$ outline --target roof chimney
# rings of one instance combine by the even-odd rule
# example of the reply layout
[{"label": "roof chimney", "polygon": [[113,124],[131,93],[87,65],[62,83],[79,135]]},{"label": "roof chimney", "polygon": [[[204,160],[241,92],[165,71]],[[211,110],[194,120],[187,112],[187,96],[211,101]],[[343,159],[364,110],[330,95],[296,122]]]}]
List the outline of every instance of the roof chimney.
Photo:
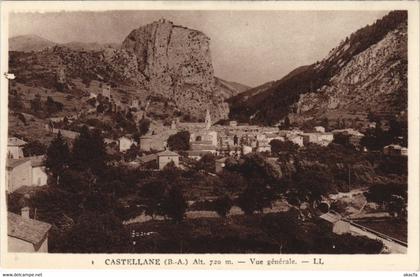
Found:
[{"label": "roof chimney", "polygon": [[26,219],[28,219],[31,217],[29,216],[30,208],[26,206],[22,208],[21,211],[21,216]]}]

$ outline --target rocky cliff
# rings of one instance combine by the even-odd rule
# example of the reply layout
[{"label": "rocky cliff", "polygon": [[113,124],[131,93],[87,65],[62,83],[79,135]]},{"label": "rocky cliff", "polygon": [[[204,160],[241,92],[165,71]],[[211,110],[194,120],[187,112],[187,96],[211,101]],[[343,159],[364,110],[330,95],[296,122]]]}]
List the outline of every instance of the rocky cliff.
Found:
[{"label": "rocky cliff", "polygon": [[[347,63],[341,67],[339,71],[330,79],[329,83],[316,90],[300,95],[299,101],[296,104],[296,110],[297,114],[314,116],[318,117],[329,113],[338,111],[341,113],[355,113],[363,111],[369,111],[382,114],[387,113],[392,114],[396,114],[407,109],[407,25],[401,24],[394,30],[390,32],[380,41],[354,57]],[[334,56],[339,54],[339,51],[344,51],[350,47],[349,42],[344,42],[327,57],[319,66],[326,62]]]},{"label": "rocky cliff", "polygon": [[[210,50],[210,40],[206,35],[199,31],[176,25],[166,20],[160,20],[133,30],[124,40],[121,46],[76,42],[61,44],[51,42],[39,37],[32,38],[20,37],[10,39],[10,48],[11,54],[10,67],[19,75],[19,81],[28,84],[46,87],[53,87],[56,71],[62,67],[69,80],[80,78],[86,81],[93,80],[110,83],[116,88],[135,90],[154,98],[170,103],[175,112],[192,120],[203,120],[208,107],[211,112],[213,122],[228,117],[229,107],[225,99],[239,93],[248,88],[240,84],[223,80],[214,76]],[[35,41],[37,51],[31,52],[34,48]]]},{"label": "rocky cliff", "polygon": [[212,116],[215,120],[227,117],[228,111],[228,105],[223,102],[223,96],[217,94],[216,89],[210,50],[209,38],[201,32],[176,25],[166,20],[160,20],[134,30],[126,37],[122,44],[122,49],[136,57],[138,73],[137,80],[142,80],[148,90],[153,94],[157,94],[174,101],[181,111],[189,113],[192,118],[200,119],[204,117],[206,108],[211,108]]},{"label": "rocky cliff", "polygon": [[244,121],[267,124],[276,124],[287,116],[292,117],[297,121],[328,119],[358,118],[361,113],[365,118],[368,112],[378,115],[394,116],[406,111],[407,107],[407,15],[406,11],[393,11],[373,24],[362,28],[346,38],[322,60],[311,65],[299,67],[281,79],[244,92],[229,100],[231,113],[229,117]]}]

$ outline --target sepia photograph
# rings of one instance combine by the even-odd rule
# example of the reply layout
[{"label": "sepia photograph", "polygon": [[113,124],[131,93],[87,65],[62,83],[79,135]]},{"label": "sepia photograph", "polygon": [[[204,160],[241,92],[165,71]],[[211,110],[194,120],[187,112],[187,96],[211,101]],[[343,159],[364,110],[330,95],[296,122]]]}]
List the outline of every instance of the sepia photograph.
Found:
[{"label": "sepia photograph", "polygon": [[417,154],[409,150],[409,87],[408,83],[409,13],[407,9],[325,10],[229,10],[163,9],[145,10],[133,9],[30,11],[9,11],[7,23],[7,71],[2,72],[2,82],[7,81],[7,120],[3,186],[7,212],[7,245],[6,253],[69,254],[365,254],[374,255],[406,254],[411,242],[408,238],[409,156]]}]

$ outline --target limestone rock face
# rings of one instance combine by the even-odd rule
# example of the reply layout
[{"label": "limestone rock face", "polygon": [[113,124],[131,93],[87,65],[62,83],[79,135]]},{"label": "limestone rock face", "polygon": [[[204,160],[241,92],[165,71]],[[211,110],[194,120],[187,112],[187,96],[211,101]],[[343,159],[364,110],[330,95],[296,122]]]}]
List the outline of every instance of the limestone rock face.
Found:
[{"label": "limestone rock face", "polygon": [[134,30],[126,37],[122,44],[122,50],[135,57],[138,75],[135,79],[142,80],[151,94],[160,95],[172,100],[180,110],[189,114],[194,118],[200,119],[204,117],[206,108],[210,108],[212,112],[212,117],[216,120],[227,117],[228,108],[215,93],[215,81],[210,51],[210,39],[201,32],[176,25],[166,20],[160,20]]},{"label": "limestone rock face", "polygon": [[[394,113],[396,114],[407,109],[407,29],[406,24],[401,24],[398,28],[390,32],[380,41],[354,57],[346,64],[340,68],[338,72],[331,78],[329,84],[319,89],[315,92],[309,92],[301,95],[297,104],[297,114],[311,113],[313,115],[321,115],[340,108],[340,112],[367,111]],[[338,49],[347,47],[344,43]]]}]

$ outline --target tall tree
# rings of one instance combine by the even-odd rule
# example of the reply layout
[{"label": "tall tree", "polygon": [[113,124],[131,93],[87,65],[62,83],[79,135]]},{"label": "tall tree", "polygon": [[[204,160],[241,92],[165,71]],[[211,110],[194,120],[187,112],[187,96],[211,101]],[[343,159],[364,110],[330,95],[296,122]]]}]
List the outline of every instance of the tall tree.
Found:
[{"label": "tall tree", "polygon": [[243,176],[246,181],[247,185],[244,191],[239,196],[239,204],[241,208],[246,214],[251,214],[255,211],[260,211],[265,207],[269,207],[276,196],[283,188],[279,181],[281,177],[281,172],[270,164],[259,154],[252,154],[244,157],[243,163],[239,164],[236,170]]},{"label": "tall tree", "polygon": [[139,132],[140,136],[142,136],[146,134],[149,130],[150,126],[150,120],[144,117],[139,121]]},{"label": "tall tree", "polygon": [[39,94],[35,95],[35,98],[30,101],[31,108],[32,112],[36,113],[37,112],[42,110],[42,105],[41,98]]},{"label": "tall tree", "polygon": [[170,150],[183,151],[185,151],[189,149],[189,147],[190,133],[187,131],[181,131],[171,136],[170,136],[167,141],[168,145]]},{"label": "tall tree", "polygon": [[77,137],[74,143],[72,155],[72,159],[74,166],[84,169],[85,168],[91,168],[95,173],[100,172],[104,168],[107,157],[104,140],[102,136],[98,130],[91,131],[85,126],[83,126],[80,133],[79,137]]},{"label": "tall tree", "polygon": [[70,159],[70,153],[69,148],[66,142],[59,131],[56,138],[52,141],[47,150],[46,165],[47,170],[52,174],[55,178],[59,176],[63,169],[69,165]]},{"label": "tall tree", "polygon": [[197,166],[196,165],[197,170],[204,170],[210,172],[215,172],[215,156],[211,153],[207,153],[198,161]]},{"label": "tall tree", "polygon": [[162,202],[162,210],[164,214],[165,214],[176,222],[180,222],[183,220],[185,212],[187,208],[187,203],[184,197],[181,188],[177,185],[173,185],[169,190]]},{"label": "tall tree", "polygon": [[290,127],[290,120],[288,116],[287,115],[284,121],[284,127],[285,129],[289,129]]},{"label": "tall tree", "polygon": [[218,198],[213,202],[214,204],[214,209],[220,216],[224,218],[228,213],[232,206],[232,200],[226,195],[223,196]]}]

